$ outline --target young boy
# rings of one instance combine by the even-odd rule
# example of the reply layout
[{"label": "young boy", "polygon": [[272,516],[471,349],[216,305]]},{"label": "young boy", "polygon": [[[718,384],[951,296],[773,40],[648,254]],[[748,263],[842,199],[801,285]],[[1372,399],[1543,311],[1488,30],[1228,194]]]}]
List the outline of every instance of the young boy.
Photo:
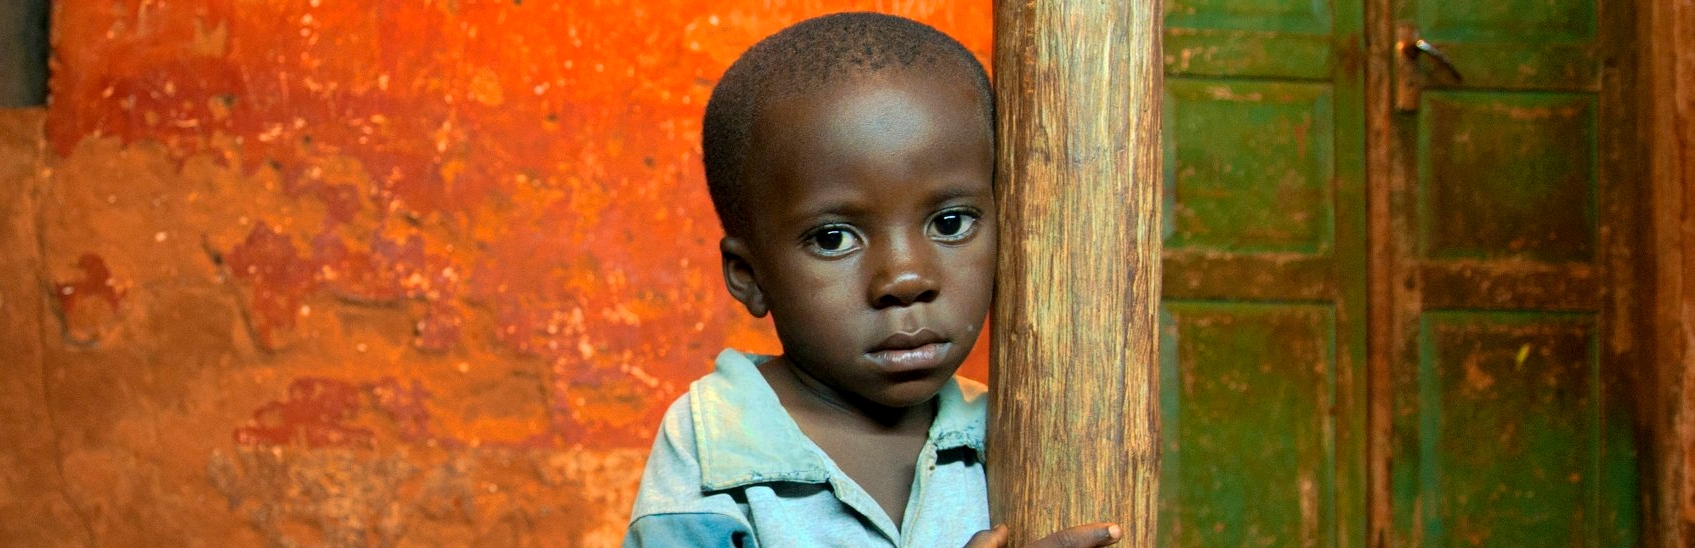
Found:
[{"label": "young boy", "polygon": [[[719,81],[705,110],[703,145],[709,190],[726,235],[720,244],[728,291],[756,318],[771,314],[784,354],[770,358],[726,350],[718,356],[715,371],[696,382],[667,412],[647,464],[625,546],[999,546],[1008,533],[989,527],[983,454],[986,402],[982,385],[953,375],[976,341],[990,304],[995,263],[993,100],[985,70],[961,44],[922,23],[885,15],[852,12],[810,19],[765,39],[744,53]],[[1111,545],[1120,536],[1116,525],[1094,524],[1067,529],[1040,542],[1054,547]]]}]

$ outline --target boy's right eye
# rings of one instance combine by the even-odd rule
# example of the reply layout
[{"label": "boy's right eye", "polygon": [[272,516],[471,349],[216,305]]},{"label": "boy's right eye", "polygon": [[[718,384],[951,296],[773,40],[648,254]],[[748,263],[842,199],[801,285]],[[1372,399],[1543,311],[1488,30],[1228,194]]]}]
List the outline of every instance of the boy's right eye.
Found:
[{"label": "boy's right eye", "polygon": [[824,227],[810,234],[806,239],[808,244],[816,253],[826,256],[838,256],[846,254],[860,247],[859,237],[850,230],[844,227]]}]

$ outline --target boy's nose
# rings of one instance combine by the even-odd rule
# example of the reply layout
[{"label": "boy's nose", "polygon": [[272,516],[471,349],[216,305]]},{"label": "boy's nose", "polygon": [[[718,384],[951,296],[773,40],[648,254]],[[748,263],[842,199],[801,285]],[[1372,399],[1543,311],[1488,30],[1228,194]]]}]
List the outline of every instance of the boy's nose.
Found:
[{"label": "boy's nose", "polygon": [[886,248],[881,265],[874,273],[869,295],[872,307],[878,309],[909,306],[914,304],[934,301],[938,297],[940,280],[933,251],[921,245],[894,245]]}]

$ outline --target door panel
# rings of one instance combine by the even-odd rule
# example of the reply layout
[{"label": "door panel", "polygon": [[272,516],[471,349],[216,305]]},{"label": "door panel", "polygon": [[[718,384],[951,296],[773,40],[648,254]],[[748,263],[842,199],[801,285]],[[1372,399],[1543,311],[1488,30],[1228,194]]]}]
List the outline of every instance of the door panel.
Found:
[{"label": "door panel", "polygon": [[1596,258],[1596,191],[1598,172],[1596,163],[1595,98],[1592,94],[1445,91],[1424,93],[1418,130],[1419,246],[1423,258],[1443,260],[1519,258],[1546,263],[1592,263]]},{"label": "door panel", "polygon": [[[1619,0],[1370,0],[1180,0],[1166,1],[1165,250],[1161,368],[1165,461],[1161,502],[1161,546],[1367,546],[1409,546],[1630,546],[1639,541],[1638,468],[1629,370],[1640,357],[1621,280],[1634,277],[1629,219],[1641,201],[1622,180],[1617,67]],[[1393,68],[1405,56],[1385,46],[1364,58],[1367,9],[1375,39],[1390,43],[1412,33],[1445,52],[1462,79],[1438,70],[1429,55],[1411,72]],[[1373,287],[1375,363],[1374,402],[1366,399],[1366,287]],[[1366,146],[1373,147],[1373,216],[1366,218]],[[1369,494],[1364,479],[1368,444],[1382,482]],[[1389,92],[1396,77],[1423,92],[1407,99]],[[1365,66],[1384,77],[1366,105]],[[1368,228],[1376,249],[1367,261]],[[1378,420],[1365,428],[1368,407]]]},{"label": "door panel", "polygon": [[1165,189],[1161,396],[1165,453],[1161,495],[1161,546],[1364,546],[1363,477],[1364,251],[1362,5],[1356,0],[1171,0],[1166,2]]},{"label": "door panel", "polygon": [[1391,185],[1389,235],[1396,253],[1387,272],[1394,344],[1389,351],[1390,421],[1388,460],[1391,547],[1484,546],[1630,546],[1637,541],[1638,513],[1631,403],[1621,388],[1633,365],[1619,337],[1622,299],[1611,290],[1625,262],[1616,261],[1629,226],[1623,181],[1607,176],[1605,93],[1611,89],[1602,76],[1601,16],[1612,0],[1394,0],[1392,10],[1404,37],[1420,36],[1445,53],[1464,80],[1445,75],[1428,55],[1411,75],[1423,89],[1414,111],[1395,114],[1389,152],[1400,167],[1386,183]]},{"label": "door panel", "polygon": [[1169,140],[1168,165],[1175,170],[1167,192],[1167,223],[1172,225],[1165,245],[1178,249],[1262,253],[1284,252],[1310,256],[1327,256],[1332,246],[1334,209],[1330,183],[1334,169],[1332,109],[1335,101],[1329,84],[1186,79],[1169,82],[1166,95],[1167,107],[1178,114],[1171,124],[1170,133],[1190,138]]},{"label": "door panel", "polygon": [[1335,58],[1332,31],[1333,19],[1328,2],[1277,0],[1176,0],[1166,3],[1165,51],[1168,75],[1200,76],[1207,75],[1288,79],[1331,80]]},{"label": "door panel", "polygon": [[1401,373],[1395,399],[1397,449],[1392,470],[1398,546],[1466,546],[1537,547],[1630,546],[1637,542],[1636,475],[1628,408],[1603,369],[1599,330],[1595,314],[1484,311],[1432,311],[1422,314],[1418,326],[1416,371]]},{"label": "door panel", "polygon": [[1447,53],[1470,88],[1595,90],[1599,82],[1597,4],[1593,2],[1562,0],[1414,0],[1404,7],[1410,11],[1401,20],[1415,22],[1423,37]]},{"label": "door panel", "polygon": [[1415,458],[1397,462],[1405,481],[1418,483],[1403,490],[1420,494],[1409,502],[1422,524],[1423,543],[1432,546],[1590,546],[1595,522],[1593,495],[1597,457],[1596,336],[1593,317],[1586,314],[1553,315],[1517,312],[1433,312],[1424,315],[1418,335],[1418,386],[1403,390],[1403,408],[1416,409],[1403,429],[1420,433]]},{"label": "door panel", "polygon": [[1170,303],[1164,316],[1162,386],[1162,407],[1163,428],[1169,433],[1165,447],[1162,486],[1177,485],[1178,489],[1166,489],[1168,505],[1161,521],[1174,546],[1334,546],[1336,500],[1334,422],[1327,416],[1336,395],[1334,310],[1331,306],[1254,303],[1184,303]]}]

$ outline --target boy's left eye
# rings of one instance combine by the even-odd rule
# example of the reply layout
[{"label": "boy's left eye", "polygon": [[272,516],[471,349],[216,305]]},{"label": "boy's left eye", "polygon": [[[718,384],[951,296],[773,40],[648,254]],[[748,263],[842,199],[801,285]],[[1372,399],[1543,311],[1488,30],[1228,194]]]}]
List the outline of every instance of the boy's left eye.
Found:
[{"label": "boy's left eye", "polygon": [[964,240],[974,233],[978,219],[976,214],[966,211],[952,210],[943,212],[932,217],[928,227],[928,231],[931,237],[937,240],[945,242],[956,242]]},{"label": "boy's left eye", "polygon": [[854,232],[845,227],[835,226],[827,226],[810,233],[805,239],[808,246],[814,253],[828,257],[845,255],[859,248],[861,244],[860,237]]}]

